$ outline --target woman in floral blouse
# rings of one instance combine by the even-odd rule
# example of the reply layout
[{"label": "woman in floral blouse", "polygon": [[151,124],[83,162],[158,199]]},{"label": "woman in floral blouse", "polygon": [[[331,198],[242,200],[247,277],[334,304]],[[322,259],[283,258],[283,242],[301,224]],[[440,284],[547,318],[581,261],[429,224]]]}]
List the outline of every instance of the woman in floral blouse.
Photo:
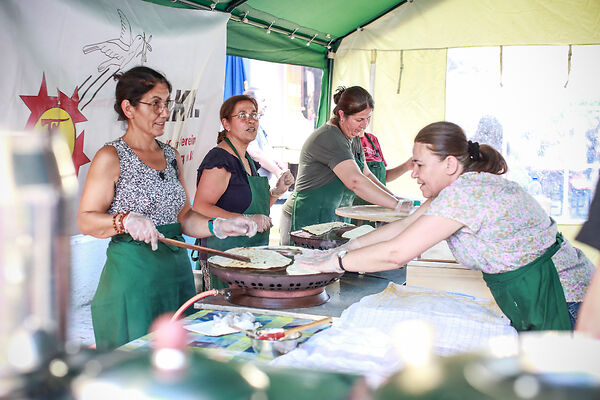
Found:
[{"label": "woman in floral blouse", "polygon": [[370,272],[400,268],[420,254],[442,240],[446,240],[457,262],[475,270],[480,270],[497,303],[517,330],[572,330],[578,310],[594,270],[593,264],[557,232],[557,224],[521,186],[500,176],[508,171],[504,158],[491,146],[468,141],[462,129],[458,125],[448,122],[437,122],[424,127],[414,139],[412,177],[416,179],[424,196],[428,199],[417,211],[405,219],[386,225],[319,258],[296,260],[318,271],[353,271]]}]

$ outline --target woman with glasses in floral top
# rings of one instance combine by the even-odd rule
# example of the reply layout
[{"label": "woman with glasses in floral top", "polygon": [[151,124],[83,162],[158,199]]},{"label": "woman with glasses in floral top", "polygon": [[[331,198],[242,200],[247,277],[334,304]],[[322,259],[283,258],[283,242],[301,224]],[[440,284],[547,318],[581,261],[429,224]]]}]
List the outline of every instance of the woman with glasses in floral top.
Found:
[{"label": "woman with glasses in floral top", "polygon": [[148,67],[135,67],[117,77],[115,109],[119,120],[127,122],[127,130],[121,138],[108,143],[97,152],[91,164],[81,198],[77,219],[81,233],[100,238],[112,238],[107,250],[107,258],[91,307],[97,349],[109,350],[146,334],[153,320],[161,314],[175,311],[195,293],[190,261],[186,250],[158,242],[161,237],[183,240],[182,233],[195,237],[205,237],[214,234],[221,236],[252,234],[256,231],[256,223],[246,218],[211,220],[191,209],[185,188],[180,157],[174,148],[157,140],[163,134],[172,106],[170,98],[171,85],[163,75]]},{"label": "woman with glasses in floral top", "polygon": [[[226,100],[220,108],[220,119],[224,129],[217,135],[217,146],[209,151],[198,168],[197,187],[192,209],[210,217],[230,218],[245,215],[257,224],[258,232],[253,238],[227,238],[209,237],[203,244],[211,248],[222,250],[238,247],[269,245],[269,231],[271,227],[270,208],[295,180],[289,170],[282,173],[274,188],[270,189],[268,179],[256,173],[260,167],[247,152],[248,145],[256,138],[260,116],[256,100],[248,95],[237,95]],[[208,273],[205,258],[201,258],[197,266],[203,273],[205,287],[223,287],[222,283]]]}]

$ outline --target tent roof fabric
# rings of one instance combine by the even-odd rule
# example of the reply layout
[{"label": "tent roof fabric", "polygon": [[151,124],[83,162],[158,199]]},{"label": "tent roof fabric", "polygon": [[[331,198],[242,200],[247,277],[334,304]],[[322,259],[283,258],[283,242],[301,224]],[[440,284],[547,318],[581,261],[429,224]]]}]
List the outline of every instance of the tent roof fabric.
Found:
[{"label": "tent roof fabric", "polygon": [[311,37],[315,34],[322,40],[326,42],[340,38],[352,32],[361,26],[386,13],[397,5],[405,2],[396,0],[381,0],[375,1],[353,0],[305,0],[301,2],[262,0],[249,0],[236,8],[233,13],[242,13],[249,12],[248,16],[262,21],[268,25],[273,21],[275,25],[286,28],[291,31],[297,28],[300,33],[304,33]]},{"label": "tent roof fabric", "polygon": [[[406,2],[406,0],[379,0],[375,1],[353,0],[304,0],[300,2],[295,1],[251,0],[175,0],[144,0],[154,3],[170,7],[211,9],[211,4],[218,11],[231,13],[232,17],[228,23],[228,43],[227,54],[268,61],[309,66],[326,69],[328,44],[335,50],[344,37]],[[267,34],[266,29],[270,24],[273,28],[271,34]],[[237,22],[245,17],[249,23]],[[293,31],[295,39],[291,40],[290,36]]]}]

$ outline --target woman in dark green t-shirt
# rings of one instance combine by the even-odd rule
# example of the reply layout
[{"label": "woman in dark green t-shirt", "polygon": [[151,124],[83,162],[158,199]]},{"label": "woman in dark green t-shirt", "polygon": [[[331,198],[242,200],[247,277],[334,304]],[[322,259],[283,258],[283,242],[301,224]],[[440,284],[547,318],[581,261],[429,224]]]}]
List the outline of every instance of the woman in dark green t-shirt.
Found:
[{"label": "woman in dark green t-shirt", "polygon": [[284,206],[280,226],[282,244],[289,244],[289,232],[309,225],[340,220],[335,213],[336,208],[351,205],[356,195],[372,203],[391,209],[406,210],[413,206],[411,201],[398,198],[375,177],[366,165],[364,153],[359,137],[369,125],[374,105],[371,95],[363,87],[356,86],[348,88],[339,87],[334,97],[335,106],[332,119],[312,133],[303,145],[300,155],[298,174],[294,193],[288,199]]}]

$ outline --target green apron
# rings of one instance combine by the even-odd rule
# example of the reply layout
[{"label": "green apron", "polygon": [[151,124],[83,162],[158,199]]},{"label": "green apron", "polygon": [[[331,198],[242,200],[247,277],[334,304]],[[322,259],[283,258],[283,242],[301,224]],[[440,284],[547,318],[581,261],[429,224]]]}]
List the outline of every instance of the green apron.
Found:
[{"label": "green apron", "polygon": [[[253,215],[260,214],[269,216],[270,212],[270,194],[268,178],[257,174],[253,159],[246,153],[252,173],[252,176],[246,172],[251,193],[251,203],[243,214]],[[215,236],[208,237],[204,240],[197,239],[196,243],[210,248],[223,251],[237,247],[247,247],[268,245],[270,229],[265,231],[256,233],[253,237],[241,236],[220,239]],[[214,288],[223,288],[228,287],[212,274],[209,275],[208,267],[204,261],[206,257],[199,259],[196,265],[196,269],[203,269],[204,290],[208,290]],[[245,170],[241,157],[229,139],[223,139],[234,152],[242,165],[242,169]]]},{"label": "green apron", "polygon": [[553,261],[552,257],[560,248],[564,240],[562,234],[558,233],[556,242],[541,256],[532,262],[516,270],[504,273],[492,274],[483,273],[483,277],[502,312],[511,320],[513,326],[517,331],[540,330],[572,330],[568,308],[561,283]]},{"label": "green apron", "polygon": [[[386,167],[384,161],[367,161],[367,165],[375,177],[384,185],[386,185]],[[352,205],[371,205],[372,203],[366,201],[358,196],[356,195]],[[359,225],[367,224],[375,227],[376,223],[372,221],[365,221],[353,219],[351,221],[352,224]],[[381,158],[381,154],[377,148],[374,142],[369,136],[365,134],[365,135],[373,147],[377,155]]]},{"label": "green apron", "polygon": [[[347,188],[336,175],[333,181],[322,187],[294,193],[294,197],[291,225],[291,232],[295,231],[309,225],[335,221],[340,221],[349,222],[349,218],[341,218],[334,213],[337,208],[352,205],[353,201],[356,196],[353,191]],[[364,169],[364,164],[360,155],[355,155],[354,159],[361,171]]]},{"label": "green apron", "polygon": [[[113,237],[107,249],[107,257],[96,292],[91,304],[92,319],[97,349],[102,350],[110,350],[148,333],[149,328],[154,319],[163,313],[174,312],[195,294],[192,272],[187,250],[159,242],[157,251],[152,251],[150,244],[133,240],[129,234],[120,234]],[[156,227],[165,237],[182,241],[181,226],[178,222]]]}]

